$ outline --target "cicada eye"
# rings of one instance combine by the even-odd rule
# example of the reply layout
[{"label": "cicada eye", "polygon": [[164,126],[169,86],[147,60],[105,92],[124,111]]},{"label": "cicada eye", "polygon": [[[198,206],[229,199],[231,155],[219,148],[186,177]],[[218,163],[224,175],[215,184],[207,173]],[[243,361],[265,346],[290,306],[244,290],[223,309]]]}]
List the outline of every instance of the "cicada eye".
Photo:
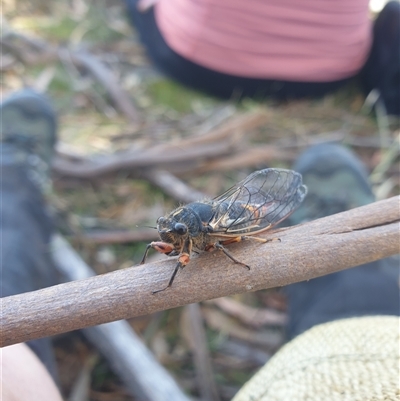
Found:
[{"label": "cicada eye", "polygon": [[187,233],[187,226],[181,223],[176,223],[174,227],[174,231],[179,235],[183,235]]},{"label": "cicada eye", "polygon": [[165,223],[167,219],[164,217],[159,217],[157,220],[157,224],[161,224]]}]

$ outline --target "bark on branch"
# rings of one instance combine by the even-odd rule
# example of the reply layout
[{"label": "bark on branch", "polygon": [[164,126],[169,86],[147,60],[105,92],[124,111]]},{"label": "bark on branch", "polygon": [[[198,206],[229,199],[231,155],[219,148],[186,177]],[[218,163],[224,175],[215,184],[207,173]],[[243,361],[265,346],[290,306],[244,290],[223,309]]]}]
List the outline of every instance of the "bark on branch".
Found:
[{"label": "bark on branch", "polygon": [[173,286],[164,292],[152,295],[151,291],[163,287],[169,279],[176,262],[173,258],[168,260],[130,268],[33,292],[2,298],[1,347],[20,342],[122,319],[138,316],[191,303],[233,294],[280,286],[317,277],[390,256],[399,253],[400,234],[399,229],[400,215],[399,204],[400,196],[389,199],[301,225],[266,233],[269,238],[279,237],[282,241],[262,244],[250,241],[230,246],[229,250],[235,257],[251,266],[250,272],[235,264],[219,252],[205,253],[195,257],[185,269],[179,272]]}]

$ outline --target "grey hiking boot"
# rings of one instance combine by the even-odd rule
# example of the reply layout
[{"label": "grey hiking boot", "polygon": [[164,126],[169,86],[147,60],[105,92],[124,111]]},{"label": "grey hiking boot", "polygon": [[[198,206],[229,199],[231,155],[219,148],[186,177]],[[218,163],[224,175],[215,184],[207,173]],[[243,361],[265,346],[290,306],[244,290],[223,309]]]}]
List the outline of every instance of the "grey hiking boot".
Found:
[{"label": "grey hiking boot", "polygon": [[[60,283],[60,278],[53,265],[49,244],[54,231],[54,225],[42,193],[50,187],[49,168],[56,140],[56,116],[48,100],[42,95],[28,89],[17,92],[5,100],[0,106],[0,225],[1,246],[0,261],[0,296],[4,297],[36,290]],[[27,342],[57,382],[57,369],[50,338],[42,338]]]},{"label": "grey hiking boot", "polygon": [[[371,315],[400,315],[400,306],[398,301],[399,266],[397,258],[387,258],[321,277],[289,285],[284,290],[288,299],[288,320],[287,335],[291,338],[318,324],[347,317]],[[313,146],[303,153],[292,168],[303,175],[303,180],[308,189],[308,194],[301,206],[289,219],[292,225],[341,212],[373,202],[374,198],[365,168],[352,152],[340,145],[331,143]]]},{"label": "grey hiking boot", "polygon": [[308,188],[308,194],[301,206],[290,218],[290,224],[297,224],[348,210],[357,207],[371,203],[375,200],[368,179],[368,175],[366,169],[353,153],[341,145],[332,143],[326,143],[313,146],[304,152],[299,158],[293,167],[294,170],[302,174],[304,183]]},{"label": "grey hiking boot", "polygon": [[30,179],[43,188],[48,180],[49,167],[54,151],[54,147],[56,140],[56,136],[57,122],[55,113],[48,99],[44,96],[30,89],[26,89],[15,93],[6,99],[0,106],[0,114],[1,118],[0,131],[0,165],[4,166],[17,164],[26,165]]}]

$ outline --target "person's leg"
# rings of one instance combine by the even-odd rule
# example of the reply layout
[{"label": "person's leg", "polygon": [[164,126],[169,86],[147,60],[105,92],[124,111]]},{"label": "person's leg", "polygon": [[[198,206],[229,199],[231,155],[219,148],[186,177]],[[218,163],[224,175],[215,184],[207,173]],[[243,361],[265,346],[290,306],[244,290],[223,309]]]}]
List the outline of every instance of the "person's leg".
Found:
[{"label": "person's leg", "polygon": [[31,349],[24,344],[18,344],[1,349],[1,372],[0,379],[1,397],[2,401],[62,401],[61,396],[53,380],[52,380],[44,366]]},{"label": "person's leg", "polygon": [[[289,317],[288,334],[291,338],[318,324],[346,317],[370,315],[400,315],[398,296],[399,292],[398,279],[399,275],[398,260],[388,258],[305,282],[296,283],[284,288],[288,298],[288,311]],[[339,144],[321,144],[310,148],[302,154],[293,168],[303,175],[303,180],[308,188],[308,194],[305,200],[298,210],[291,216],[290,223],[295,224],[344,211],[373,202],[374,198],[365,168],[357,158],[348,150]]]},{"label": "person's leg", "polygon": [[284,100],[292,98],[320,97],[339,88],[349,81],[349,79],[330,82],[295,82],[248,78],[221,73],[201,66],[181,56],[171,49],[165,41],[157,26],[152,7],[144,12],[138,11],[137,6],[138,0],[126,0],[130,21],[138,32],[141,40],[146,49],[149,56],[158,69],[166,75],[176,81],[191,88],[199,90],[216,97],[227,99],[231,98],[238,99],[247,97],[261,99],[268,97],[278,100]]},{"label": "person's leg", "polygon": [[400,2],[396,1],[390,1],[386,5],[377,18],[374,25],[373,34],[373,42],[369,57],[365,65],[360,73],[361,82],[367,95],[374,89],[378,90],[388,113],[400,116]]},{"label": "person's leg", "polygon": [[[1,120],[0,139],[0,237],[1,244],[0,263],[1,298],[54,285],[59,281],[52,264],[49,249],[49,243],[53,230],[53,224],[42,195],[42,190],[48,181],[48,168],[56,137],[56,119],[49,103],[44,97],[30,90],[26,90],[17,93],[0,105]],[[32,348],[54,377],[56,376],[55,362],[50,339],[46,338],[29,342],[28,345]]]}]

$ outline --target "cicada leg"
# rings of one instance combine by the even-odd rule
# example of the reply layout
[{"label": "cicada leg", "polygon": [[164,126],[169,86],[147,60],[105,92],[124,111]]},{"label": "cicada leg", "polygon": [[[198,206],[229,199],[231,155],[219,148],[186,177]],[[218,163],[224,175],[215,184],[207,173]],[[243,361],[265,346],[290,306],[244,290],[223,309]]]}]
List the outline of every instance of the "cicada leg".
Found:
[{"label": "cicada leg", "polygon": [[140,264],[144,264],[147,258],[148,253],[149,249],[153,246],[150,244],[149,243],[146,247],[146,249],[143,256],[141,261]]},{"label": "cicada leg", "polygon": [[[235,258],[224,248],[223,243],[227,241],[222,241],[224,242],[218,242],[214,244],[214,246],[215,248],[220,250],[236,264],[239,264],[245,267],[249,270],[250,270],[250,266],[244,263],[239,261]],[[230,241],[229,243],[231,243]]]},{"label": "cicada leg", "polygon": [[223,245],[227,245],[233,243],[240,242],[248,240],[250,240],[263,243],[279,241],[280,243],[280,239],[278,238],[267,239],[254,236],[237,236],[239,237],[235,237],[219,242]]},{"label": "cicada leg", "polygon": [[161,292],[165,290],[171,286],[179,269],[179,268],[183,268],[189,263],[190,259],[189,255],[186,253],[182,253],[178,259],[178,262],[175,267],[167,286],[159,290],[152,291],[152,294],[155,294]]},{"label": "cicada leg", "polygon": [[190,259],[190,255],[192,248],[192,242],[190,239],[185,245],[182,250],[178,258],[178,262],[175,267],[167,286],[159,290],[152,291],[152,295],[163,291],[170,287],[171,287],[172,284],[179,269],[180,268],[184,269],[183,268],[189,263]]},{"label": "cicada leg", "polygon": [[279,238],[267,239],[251,236],[240,236],[236,237],[230,238],[229,239],[222,241],[213,244],[213,247],[220,250],[234,262],[234,263],[239,264],[245,267],[249,270],[250,270],[250,266],[244,263],[239,261],[230,254],[224,247],[224,245],[228,245],[234,243],[243,241],[248,240],[252,240],[263,243],[271,242],[276,241],[280,241],[280,239]]},{"label": "cicada leg", "polygon": [[173,245],[163,242],[152,242],[146,246],[146,249],[140,264],[144,264],[147,258],[148,252],[150,248],[152,248],[159,252],[164,254],[169,255],[175,250]]}]

